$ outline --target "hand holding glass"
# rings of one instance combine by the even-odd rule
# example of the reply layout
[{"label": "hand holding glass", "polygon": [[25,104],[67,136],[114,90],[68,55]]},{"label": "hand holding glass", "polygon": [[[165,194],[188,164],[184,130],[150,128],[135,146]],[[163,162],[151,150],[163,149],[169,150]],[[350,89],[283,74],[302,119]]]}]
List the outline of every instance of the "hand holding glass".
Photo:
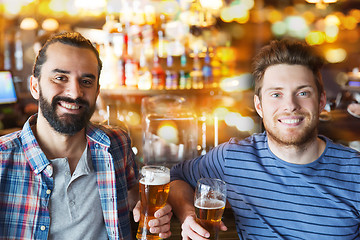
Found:
[{"label": "hand holding glass", "polygon": [[161,208],[165,206],[167,200],[170,187],[170,169],[162,166],[144,166],[141,170],[140,174],[141,174],[139,183],[140,193],[141,208],[140,209],[141,214],[140,218],[139,225],[136,237],[139,240],[156,240],[160,239],[159,235],[150,233],[148,222],[155,218],[154,213]]},{"label": "hand holding glass", "polygon": [[217,240],[220,227],[221,219],[225,208],[226,202],[226,184],[222,180],[209,178],[203,178],[198,180],[197,185],[195,192],[194,202],[196,215],[196,221],[210,233],[210,240]]}]

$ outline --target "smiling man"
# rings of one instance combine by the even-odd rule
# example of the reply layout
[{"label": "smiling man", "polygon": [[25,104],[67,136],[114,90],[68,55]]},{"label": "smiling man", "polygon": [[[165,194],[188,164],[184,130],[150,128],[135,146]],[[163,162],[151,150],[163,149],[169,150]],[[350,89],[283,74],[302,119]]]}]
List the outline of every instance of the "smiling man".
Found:
[{"label": "smiling man", "polygon": [[[137,222],[140,216],[138,197],[138,171],[131,148],[131,141],[126,132],[95,125],[89,122],[95,108],[97,98],[100,90],[99,77],[102,66],[99,54],[90,41],[78,33],[61,33],[48,40],[37,56],[30,84],[31,95],[39,102],[38,113],[28,119],[22,130],[0,138],[0,239],[131,239],[131,235],[129,211],[133,209],[134,217]],[[150,224],[152,233],[159,233],[162,238],[170,237],[171,206],[167,205],[155,213],[155,218]]]},{"label": "smiling man", "polygon": [[[360,155],[357,151],[335,143],[323,136],[318,135],[319,115],[327,102],[320,71],[324,60],[308,45],[296,41],[283,40],[272,42],[261,50],[254,59],[254,68],[255,88],[254,105],[257,112],[262,119],[265,131],[242,140],[234,138],[218,146],[205,155],[179,164],[172,168],[171,175],[172,179],[169,200],[178,218],[182,221],[182,239],[205,240],[210,234],[196,222],[193,201],[193,190],[199,178],[209,177],[223,179],[227,184],[227,199],[234,213],[239,239],[340,239],[358,239],[360,226],[360,177]],[[221,230],[226,230],[226,226],[221,225]]]}]

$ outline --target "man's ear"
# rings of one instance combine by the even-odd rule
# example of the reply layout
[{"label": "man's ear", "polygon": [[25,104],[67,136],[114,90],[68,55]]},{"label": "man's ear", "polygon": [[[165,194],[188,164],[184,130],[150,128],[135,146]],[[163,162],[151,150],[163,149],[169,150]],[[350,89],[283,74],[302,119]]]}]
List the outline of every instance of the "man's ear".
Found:
[{"label": "man's ear", "polygon": [[254,105],[257,112],[260,117],[263,118],[263,114],[262,109],[261,102],[259,98],[259,96],[255,95],[254,96]]},{"label": "man's ear", "polygon": [[327,101],[326,97],[326,93],[327,92],[323,91],[320,96],[319,107],[319,114],[323,111],[326,105],[326,101]]},{"label": "man's ear", "polygon": [[39,98],[40,93],[39,92],[40,90],[38,78],[37,78],[32,75],[30,78],[30,89],[31,95],[32,95],[34,99],[38,100]]}]

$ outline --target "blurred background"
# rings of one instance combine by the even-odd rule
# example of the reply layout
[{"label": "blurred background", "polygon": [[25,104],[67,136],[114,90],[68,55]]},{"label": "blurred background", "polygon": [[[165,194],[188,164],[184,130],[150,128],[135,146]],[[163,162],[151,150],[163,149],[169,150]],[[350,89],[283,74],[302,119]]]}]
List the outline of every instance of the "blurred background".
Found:
[{"label": "blurred background", "polygon": [[321,115],[320,133],[356,149],[360,150],[360,113],[347,106],[360,102],[360,0],[160,0],[0,0],[0,87],[5,90],[0,95],[0,128],[2,134],[19,129],[29,116],[37,111],[37,106],[28,91],[29,78],[37,51],[51,34],[63,31],[78,31],[90,39],[99,51],[104,65],[100,78],[101,92],[92,121],[119,127],[128,131],[133,141],[133,148],[140,163],[171,155],[175,162],[205,153],[215,146],[234,137],[244,138],[253,133],[264,131],[261,122],[253,109],[253,85],[251,73],[251,59],[260,48],[274,39],[293,38],[306,42],[319,50],[327,61],[322,73],[328,98],[326,109]]}]

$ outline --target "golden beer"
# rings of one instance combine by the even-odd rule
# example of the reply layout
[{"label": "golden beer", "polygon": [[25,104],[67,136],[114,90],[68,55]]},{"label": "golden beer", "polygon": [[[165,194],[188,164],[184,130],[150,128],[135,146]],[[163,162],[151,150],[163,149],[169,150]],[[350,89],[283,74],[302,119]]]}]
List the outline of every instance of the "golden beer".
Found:
[{"label": "golden beer", "polygon": [[217,240],[220,227],[221,220],[225,207],[225,202],[221,200],[215,199],[208,199],[204,201],[201,199],[197,199],[197,200],[194,205],[195,206],[196,220],[196,221],[210,233],[210,237],[209,239],[213,240]]},{"label": "golden beer", "polygon": [[157,234],[150,233],[148,225],[149,221],[155,218],[154,213],[161,208],[165,206],[167,200],[170,187],[170,171],[168,168],[160,166],[146,166],[142,168],[141,173],[142,176],[139,182],[139,186],[141,206],[141,214],[140,218],[139,225],[136,237],[139,240],[157,240],[161,238]]}]

